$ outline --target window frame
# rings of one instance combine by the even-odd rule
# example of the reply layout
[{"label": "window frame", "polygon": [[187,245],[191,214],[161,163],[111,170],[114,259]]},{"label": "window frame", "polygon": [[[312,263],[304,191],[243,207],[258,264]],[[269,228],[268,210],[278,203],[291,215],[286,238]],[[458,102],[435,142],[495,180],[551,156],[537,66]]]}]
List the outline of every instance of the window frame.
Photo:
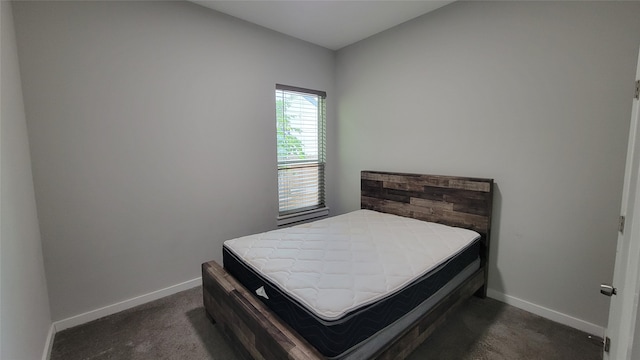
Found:
[{"label": "window frame", "polygon": [[[318,152],[317,159],[310,161],[293,161],[281,162],[279,153],[277,156],[278,182],[278,208],[277,225],[282,226],[302,222],[321,217],[328,216],[329,210],[326,204],[326,97],[326,92],[322,91],[280,84],[276,84],[275,92],[276,108],[276,128],[278,125],[278,107],[277,102],[279,98],[279,92],[290,93],[293,95],[310,95],[318,97],[318,105],[317,124],[318,132],[316,136],[316,140],[318,144]],[[300,169],[306,167],[299,164],[305,164],[309,167],[317,167],[318,177],[316,184],[318,187],[318,203],[311,206],[303,206],[293,209],[282,211],[281,194],[281,176],[284,171],[296,168]],[[279,139],[277,138],[277,148],[279,148]]]}]

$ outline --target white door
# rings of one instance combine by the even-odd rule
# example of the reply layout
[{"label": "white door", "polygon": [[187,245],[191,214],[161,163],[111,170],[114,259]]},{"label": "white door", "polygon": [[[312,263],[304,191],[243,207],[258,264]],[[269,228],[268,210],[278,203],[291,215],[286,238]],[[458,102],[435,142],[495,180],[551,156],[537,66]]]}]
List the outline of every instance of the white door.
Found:
[{"label": "white door", "polygon": [[[611,297],[609,320],[605,334],[605,339],[610,338],[609,352],[604,352],[604,360],[631,360],[638,313],[638,295],[640,291],[640,168],[640,107],[636,92],[636,96],[633,100],[631,121],[622,200],[621,214],[624,218],[624,230],[618,233],[618,239],[613,282],[613,286],[617,288],[617,294]],[[636,89],[640,78],[640,53],[636,78]],[[636,355],[640,349],[635,349]],[[639,343],[635,346],[640,347]]]}]

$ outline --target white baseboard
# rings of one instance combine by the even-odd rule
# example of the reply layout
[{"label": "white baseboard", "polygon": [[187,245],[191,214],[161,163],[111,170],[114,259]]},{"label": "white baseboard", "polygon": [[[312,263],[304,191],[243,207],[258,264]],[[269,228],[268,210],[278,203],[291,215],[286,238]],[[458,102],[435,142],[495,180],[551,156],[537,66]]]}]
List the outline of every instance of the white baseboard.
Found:
[{"label": "white baseboard", "polygon": [[492,289],[488,289],[487,296],[494,299],[553,321],[582,331],[592,335],[602,337],[604,333],[604,327],[567,315],[515,297],[496,291]]},{"label": "white baseboard", "polygon": [[51,355],[52,348],[55,335],[55,325],[51,323],[46,340],[44,349],[43,351],[42,360],[49,360]]},{"label": "white baseboard", "polygon": [[54,322],[55,332],[59,331],[89,322],[113,314],[171,295],[181,291],[187,290],[202,284],[202,277],[198,278],[181,283],[159,290],[155,291],[94,310]]},{"label": "white baseboard", "polygon": [[[202,278],[200,277],[159,290],[110,305],[61,320],[53,323],[50,328],[45,345],[42,360],[49,360],[54,338],[56,332],[79,325],[141,305],[197,286],[201,286]],[[502,293],[492,289],[488,289],[487,296],[494,299],[564,325],[601,337],[604,333],[604,327],[573,317],[515,297]]]}]

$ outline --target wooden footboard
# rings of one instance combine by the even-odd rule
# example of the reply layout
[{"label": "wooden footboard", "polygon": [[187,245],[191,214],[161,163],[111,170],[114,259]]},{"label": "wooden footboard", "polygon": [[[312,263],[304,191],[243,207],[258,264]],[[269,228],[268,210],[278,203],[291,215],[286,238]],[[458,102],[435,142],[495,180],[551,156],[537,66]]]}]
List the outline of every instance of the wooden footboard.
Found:
[{"label": "wooden footboard", "polygon": [[320,353],[273,313],[234,278],[215,262],[213,261],[202,264],[203,294],[204,305],[207,313],[221,328],[221,329],[232,341],[241,345],[240,350],[244,349],[249,358],[258,360],[289,359],[324,359]]},{"label": "wooden footboard", "polygon": [[[239,349],[247,359],[267,360],[280,359],[302,360],[325,359],[318,351],[273,313],[216,262],[212,261],[202,264],[203,290],[204,305],[208,316],[214,321],[231,341],[239,345]],[[452,311],[484,285],[484,270],[480,269],[447,296],[431,310],[399,336],[381,349],[374,359],[404,359],[416,348],[443,322]]]}]

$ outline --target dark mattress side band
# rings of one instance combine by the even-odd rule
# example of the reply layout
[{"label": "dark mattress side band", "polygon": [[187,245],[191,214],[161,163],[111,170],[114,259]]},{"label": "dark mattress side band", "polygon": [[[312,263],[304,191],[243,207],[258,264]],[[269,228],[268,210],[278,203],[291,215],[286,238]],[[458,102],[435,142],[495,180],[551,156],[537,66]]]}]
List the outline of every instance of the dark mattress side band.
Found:
[{"label": "dark mattress side band", "polygon": [[435,269],[408,285],[399,292],[347,314],[340,319],[333,321],[327,321],[317,317],[301,305],[294,299],[272,284],[239,259],[225,247],[223,247],[223,267],[250,291],[255,293],[257,289],[263,286],[269,300],[261,296],[256,296],[325,356],[330,357],[338,356],[400,318],[432,295],[453,278],[468,265],[478,258],[481,243],[477,240],[457,255]]}]

